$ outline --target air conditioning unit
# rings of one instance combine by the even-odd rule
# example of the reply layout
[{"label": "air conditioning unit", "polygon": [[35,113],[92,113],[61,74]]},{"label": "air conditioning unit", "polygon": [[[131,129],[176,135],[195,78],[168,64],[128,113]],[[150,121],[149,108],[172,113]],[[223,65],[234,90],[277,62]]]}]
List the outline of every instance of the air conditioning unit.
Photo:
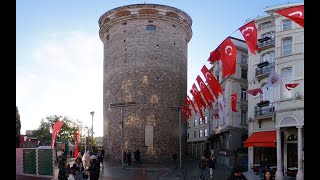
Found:
[{"label": "air conditioning unit", "polygon": [[298,92],[296,92],[295,95],[295,97],[300,99],[301,97],[302,99],[302,95]]}]

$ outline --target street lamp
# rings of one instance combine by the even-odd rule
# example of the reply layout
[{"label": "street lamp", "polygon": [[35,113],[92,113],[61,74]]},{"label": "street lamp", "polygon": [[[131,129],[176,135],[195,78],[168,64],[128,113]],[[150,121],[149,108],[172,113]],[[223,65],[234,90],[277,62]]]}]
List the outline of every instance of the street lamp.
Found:
[{"label": "street lamp", "polygon": [[134,106],[137,104],[134,102],[128,102],[124,103],[116,103],[108,105],[111,107],[109,108],[120,108],[121,112],[121,121],[120,121],[122,128],[122,145],[121,149],[122,149],[121,151],[122,155],[121,153],[122,161],[122,168],[124,168],[124,159],[123,155],[124,151],[124,127],[123,112],[123,107]]},{"label": "street lamp", "polygon": [[92,122],[91,135],[91,152],[93,152],[93,147],[92,149],[93,145],[93,117],[95,113],[94,111],[90,112],[91,116],[92,114]]},{"label": "street lamp", "polygon": [[182,126],[181,117],[181,113],[182,107],[178,107],[172,106],[174,107],[168,107],[172,110],[175,111],[179,111],[179,164],[181,170],[182,166],[182,162],[181,158],[182,160],[181,156],[182,158],[181,147],[181,138],[182,134],[181,131],[182,129],[181,124]]}]

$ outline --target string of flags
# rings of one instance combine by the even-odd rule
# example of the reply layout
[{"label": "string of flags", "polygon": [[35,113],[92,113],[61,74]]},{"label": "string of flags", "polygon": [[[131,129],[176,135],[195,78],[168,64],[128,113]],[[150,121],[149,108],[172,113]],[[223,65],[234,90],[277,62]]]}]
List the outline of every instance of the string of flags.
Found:
[{"label": "string of flags", "polygon": [[[200,88],[200,92],[195,84],[192,85],[192,89],[190,91],[193,97],[194,101],[187,96],[182,107],[182,111],[185,121],[192,115],[191,113],[190,104],[195,113],[199,112],[201,117],[203,121],[205,120],[203,115],[202,110],[208,106],[213,109],[212,103],[218,101],[218,106],[219,113],[213,113],[214,118],[217,119],[221,118],[221,112],[224,108],[224,102],[220,103],[219,101],[223,101],[223,99],[219,96],[223,95],[223,91],[219,82],[208,69],[204,64],[201,70],[206,80],[206,84],[198,74],[196,80]],[[217,61],[221,61],[222,67],[222,78],[230,76],[236,73],[236,64],[237,50],[235,45],[231,40],[229,35],[216,49],[211,52],[209,57],[207,61],[211,63]],[[241,33],[247,45],[250,52],[254,55],[259,50],[257,44],[258,40],[257,33],[257,29],[253,19],[238,29]],[[285,8],[275,11],[275,13],[288,18],[295,22],[304,28],[304,5],[300,5],[298,6],[294,6],[287,8]],[[274,69],[272,69],[269,75],[268,80],[264,87],[276,87],[281,81],[282,77],[276,73]],[[231,94],[231,106],[233,112],[238,112],[236,108],[237,94]],[[255,89],[247,90],[246,92],[254,96],[260,93],[264,93],[260,87]],[[285,84],[286,89],[290,91],[296,87],[297,87],[299,83],[291,83],[289,84]]]}]

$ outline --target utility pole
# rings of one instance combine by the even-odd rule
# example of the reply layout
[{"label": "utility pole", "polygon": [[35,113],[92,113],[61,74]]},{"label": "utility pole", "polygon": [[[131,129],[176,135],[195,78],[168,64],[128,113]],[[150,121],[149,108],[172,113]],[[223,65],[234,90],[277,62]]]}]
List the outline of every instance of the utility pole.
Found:
[{"label": "utility pole", "polygon": [[124,151],[124,120],[123,111],[123,107],[134,106],[137,104],[134,102],[126,102],[124,103],[118,103],[110,104],[109,107],[112,108],[120,108],[121,114],[121,121],[120,121],[122,129],[122,139],[121,152],[122,154],[121,153],[122,161],[122,168],[124,168],[124,155],[123,157]]},{"label": "utility pole", "polygon": [[89,113],[92,115],[92,122],[91,135],[91,149],[90,149],[92,153],[93,151],[93,117],[95,113],[93,110],[92,112]]}]

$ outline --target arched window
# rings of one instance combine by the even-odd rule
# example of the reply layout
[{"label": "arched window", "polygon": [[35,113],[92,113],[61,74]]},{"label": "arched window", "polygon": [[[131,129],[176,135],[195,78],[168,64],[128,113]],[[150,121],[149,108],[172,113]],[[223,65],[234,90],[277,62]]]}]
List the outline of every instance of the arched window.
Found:
[{"label": "arched window", "polygon": [[266,62],[273,63],[275,59],[275,51],[273,50],[274,51],[270,51],[265,53],[261,55],[260,62],[263,63],[261,62]]},{"label": "arched window", "polygon": [[282,82],[282,94],[281,92],[282,96],[282,99],[285,99],[292,98],[294,93],[294,89],[293,89],[289,91],[285,86],[285,84],[288,84],[293,83],[292,78],[292,67],[289,67],[285,68],[281,70]]}]

